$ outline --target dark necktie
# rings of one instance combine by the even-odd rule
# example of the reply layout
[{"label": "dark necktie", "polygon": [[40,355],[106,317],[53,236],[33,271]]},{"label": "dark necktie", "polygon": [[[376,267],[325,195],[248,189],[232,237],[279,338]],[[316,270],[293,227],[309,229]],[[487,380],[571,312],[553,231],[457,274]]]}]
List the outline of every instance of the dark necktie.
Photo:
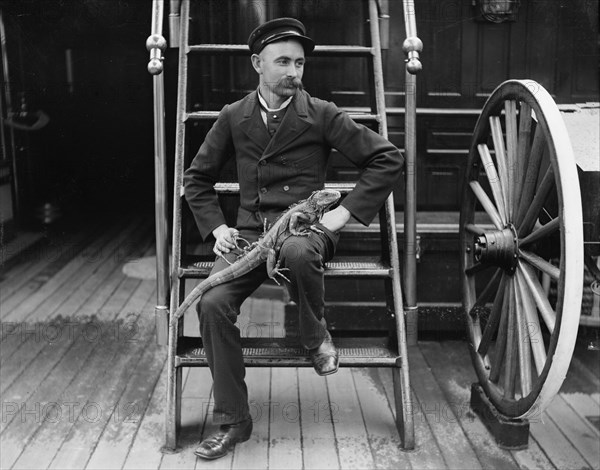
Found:
[{"label": "dark necktie", "polygon": [[265,110],[267,118],[267,130],[272,137],[276,132],[285,114],[287,108],[286,108],[273,112]]}]

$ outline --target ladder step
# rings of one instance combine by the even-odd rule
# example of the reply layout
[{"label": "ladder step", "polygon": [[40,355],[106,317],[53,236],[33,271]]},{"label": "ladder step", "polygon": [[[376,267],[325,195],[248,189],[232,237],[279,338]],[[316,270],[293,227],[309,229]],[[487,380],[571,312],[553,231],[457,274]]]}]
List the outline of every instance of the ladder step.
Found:
[{"label": "ladder step", "polygon": [[[186,113],[184,117],[184,121],[199,121],[206,120],[213,121],[217,119],[220,111],[195,111],[197,112]],[[379,114],[373,114],[361,112],[347,112],[350,118],[357,122],[380,122],[381,118]]]},{"label": "ladder step", "polygon": [[[394,275],[391,268],[383,263],[378,258],[362,256],[349,256],[347,257],[337,257],[326,264],[324,274],[327,277],[365,277],[388,278]],[[179,268],[178,274],[180,278],[193,278],[198,279],[207,278],[215,262],[206,260],[193,262],[193,258],[187,266]]]},{"label": "ladder step", "polygon": [[[215,191],[219,194],[239,194],[239,183],[227,182],[220,182],[215,184]],[[355,186],[355,182],[345,182],[341,183],[325,183],[324,187],[327,189],[334,189],[338,191],[343,194],[348,194]]]},{"label": "ladder step", "polygon": [[[249,47],[245,44],[199,44],[188,46],[187,53],[191,53],[213,55],[250,55]],[[317,45],[311,55],[317,56],[351,56],[364,57],[373,55],[373,51],[372,47],[353,45]]]},{"label": "ladder step", "polygon": [[[284,338],[255,337],[251,338],[242,338],[242,345],[245,366],[266,367],[312,367],[308,351],[300,345],[297,338]],[[334,338],[333,339],[339,354],[339,364],[343,367],[390,367],[399,366],[400,360],[397,351],[396,345],[390,346],[393,342],[387,337]],[[181,367],[206,366],[207,362],[201,338],[184,336],[179,338],[177,347],[176,366]],[[269,331],[265,328],[264,335],[268,335]]]}]

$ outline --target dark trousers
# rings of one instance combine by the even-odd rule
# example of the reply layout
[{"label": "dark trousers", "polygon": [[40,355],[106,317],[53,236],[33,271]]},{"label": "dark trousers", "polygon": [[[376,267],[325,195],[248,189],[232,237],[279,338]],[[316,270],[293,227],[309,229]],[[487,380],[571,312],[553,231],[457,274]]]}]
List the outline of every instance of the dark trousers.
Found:
[{"label": "dark trousers", "polygon": [[[248,399],[239,328],[235,325],[242,302],[268,278],[265,263],[241,277],[215,287],[205,293],[197,305],[200,322],[200,331],[214,384],[213,388],[214,404],[213,420],[221,424],[235,423],[249,417]],[[281,266],[290,269],[282,272],[291,282],[285,282],[291,298],[297,303],[299,314],[300,343],[308,349],[319,347],[327,333],[324,318],[324,264],[333,257],[339,236],[319,225],[317,226],[325,233],[312,233],[307,236],[291,236],[284,242],[279,255]],[[260,232],[243,230],[240,235],[251,242],[257,240]],[[217,272],[229,265],[221,258],[217,258],[212,273]],[[238,253],[229,253],[227,257],[230,262],[235,261]]]}]

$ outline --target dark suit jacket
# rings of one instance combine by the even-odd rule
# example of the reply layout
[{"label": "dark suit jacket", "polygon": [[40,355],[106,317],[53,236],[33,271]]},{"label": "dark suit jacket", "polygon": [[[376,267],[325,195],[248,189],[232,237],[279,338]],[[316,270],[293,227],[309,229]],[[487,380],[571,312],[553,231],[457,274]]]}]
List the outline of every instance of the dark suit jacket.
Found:
[{"label": "dark suit jacket", "polygon": [[304,91],[297,92],[288,108],[276,134],[271,138],[261,117],[256,90],[239,101],[224,107],[184,176],[185,195],[201,234],[204,239],[217,227],[225,222],[214,188],[224,164],[230,157],[235,157],[240,188],[240,206],[237,222],[237,229],[262,227],[265,218],[272,222],[285,208],[324,186],[327,161],[332,147],[336,149],[363,170],[355,189],[341,202],[356,219],[365,225],[370,223],[400,177],[404,159],[399,150],[380,135],[355,122],[332,103],[314,98]]}]

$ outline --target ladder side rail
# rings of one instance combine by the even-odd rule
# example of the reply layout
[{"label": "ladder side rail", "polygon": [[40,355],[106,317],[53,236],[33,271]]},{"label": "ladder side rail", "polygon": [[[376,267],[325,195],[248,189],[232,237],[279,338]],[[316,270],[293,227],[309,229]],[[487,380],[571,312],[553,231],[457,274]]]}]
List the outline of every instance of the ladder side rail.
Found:
[{"label": "ladder side rail", "polygon": [[[394,368],[395,382],[400,382],[395,385],[396,417],[396,423],[402,441],[403,449],[414,449],[414,424],[411,403],[411,394],[407,342],[407,333],[403,305],[402,287],[400,280],[400,268],[398,244],[395,217],[395,210],[393,193],[391,193],[386,200],[384,208],[387,233],[385,237],[388,244],[390,266],[392,273],[391,283],[393,300],[396,331],[400,364]],[[377,113],[380,117],[380,133],[384,138],[388,138],[387,120],[385,106],[385,95],[378,15],[376,0],[369,0],[369,15],[370,21],[371,43],[373,50],[373,60]]]},{"label": "ladder side rail", "polygon": [[403,0],[403,5],[405,28],[407,37],[403,44],[403,50],[407,56],[405,78],[405,95],[406,99],[405,108],[405,189],[404,228],[405,237],[404,242],[404,283],[405,307],[410,326],[409,343],[416,344],[417,339],[417,325],[418,315],[416,277],[417,249],[416,236],[416,201],[417,187],[416,148],[416,95],[417,91],[416,74],[423,68],[419,59],[419,53],[422,49],[422,43],[417,34],[416,20],[414,0]]},{"label": "ladder side rail", "polygon": [[180,4],[181,0],[170,0],[169,3],[168,28],[169,34],[169,43],[171,48],[179,48],[180,30]]},{"label": "ladder side rail", "polygon": [[157,289],[155,313],[156,337],[158,344],[166,344],[166,336],[168,325],[169,269],[167,206],[167,186],[165,120],[165,108],[164,87],[163,62],[162,52],[166,49],[166,40],[162,35],[164,12],[164,6],[162,0],[152,0],[152,19],[151,34],[145,43],[150,53],[150,60],[148,64],[148,72],[153,75],[154,133],[154,167],[155,189],[155,209],[156,279]]},{"label": "ladder side rail", "polygon": [[[175,161],[174,169],[172,249],[171,280],[171,292],[170,311],[175,312],[181,302],[181,298],[185,281],[179,278],[178,269],[181,263],[182,253],[182,223],[183,212],[182,203],[183,175],[185,162],[186,134],[186,127],[185,118],[187,107],[188,58],[189,16],[190,5],[188,0],[183,0],[181,7],[178,78],[178,90],[176,124]],[[181,385],[181,368],[176,367],[175,363],[178,339],[183,322],[173,321],[169,318],[169,329],[167,367],[167,393],[164,452],[174,452],[177,448],[177,432],[180,427]]]}]

